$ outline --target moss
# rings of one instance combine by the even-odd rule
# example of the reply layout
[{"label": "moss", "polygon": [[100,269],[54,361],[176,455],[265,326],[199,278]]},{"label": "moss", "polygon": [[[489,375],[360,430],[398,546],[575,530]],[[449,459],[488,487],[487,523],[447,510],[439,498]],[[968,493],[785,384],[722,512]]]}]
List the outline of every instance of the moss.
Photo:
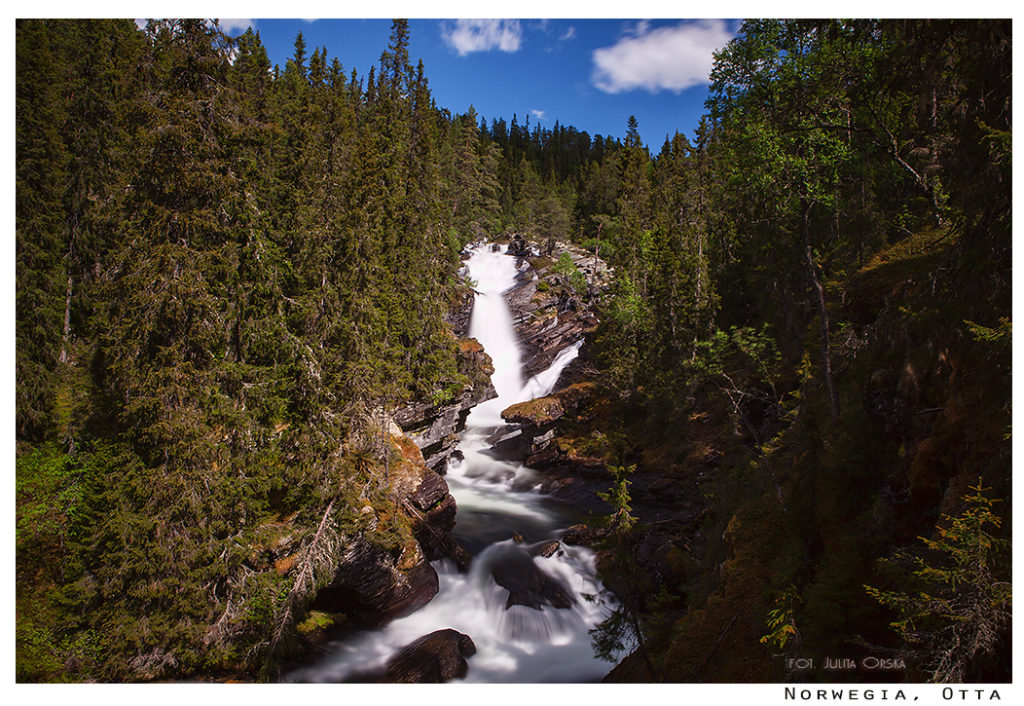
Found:
[{"label": "moss", "polygon": [[560,401],[552,397],[544,397],[512,405],[501,412],[502,418],[509,422],[524,423],[539,426],[555,421],[564,415],[565,410]]},{"label": "moss", "polygon": [[298,634],[305,637],[317,631],[326,630],[332,627],[335,623],[335,616],[325,612],[314,610],[309,613],[305,619],[296,626],[296,630]]},{"label": "moss", "polygon": [[585,382],[574,384],[560,391],[548,396],[515,404],[510,406],[501,412],[502,418],[511,422],[542,426],[554,422],[576,408],[591,395],[595,387],[594,383]]}]

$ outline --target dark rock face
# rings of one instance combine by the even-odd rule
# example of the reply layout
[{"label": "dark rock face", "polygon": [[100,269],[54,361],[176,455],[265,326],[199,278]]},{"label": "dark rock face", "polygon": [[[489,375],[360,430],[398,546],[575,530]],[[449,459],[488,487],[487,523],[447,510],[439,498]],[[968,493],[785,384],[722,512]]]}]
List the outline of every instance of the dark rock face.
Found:
[{"label": "dark rock face", "polygon": [[438,405],[428,402],[421,402],[407,406],[395,412],[394,419],[406,435],[410,437],[422,451],[426,464],[431,468],[443,474],[446,468],[447,461],[458,441],[457,433],[464,428],[466,417],[473,406],[497,395],[489,382],[485,385],[476,385],[464,391],[461,396],[450,404]]},{"label": "dark rock face", "polygon": [[444,403],[426,400],[410,404],[395,411],[392,417],[402,430],[420,449],[428,466],[442,474],[446,469],[448,459],[458,441],[457,433],[464,428],[465,420],[473,406],[497,396],[489,377],[493,372],[493,367],[489,356],[475,339],[463,338],[458,342],[460,371],[469,378],[470,384],[460,392],[458,396]]},{"label": "dark rock face", "polygon": [[395,618],[410,614],[430,601],[437,592],[439,587],[437,573],[417,550],[407,568],[397,562],[390,553],[360,537],[345,549],[334,577],[330,584],[319,592],[310,609],[328,612],[343,612],[357,625],[363,627],[380,627]]},{"label": "dark rock face", "polygon": [[448,494],[443,502],[432,511],[426,515],[424,522],[417,524],[414,528],[414,535],[429,560],[433,561],[444,558],[451,559],[462,573],[467,571],[472,561],[472,556],[460,545],[453,538],[450,533],[455,524],[456,506],[454,498]]},{"label": "dark rock face", "polygon": [[411,683],[441,683],[465,677],[468,671],[467,659],[476,653],[475,645],[469,636],[452,629],[442,629],[420,638],[405,647],[388,661],[384,669],[374,673],[359,675],[349,681],[362,682]]},{"label": "dark rock face", "polygon": [[587,308],[559,310],[559,295],[550,291],[539,294],[536,281],[528,281],[515,287],[506,294],[518,335],[522,354],[524,380],[548,368],[560,352],[568,346],[581,339],[598,325],[598,318]]},{"label": "dark rock face", "polygon": [[[561,243],[554,243],[547,258],[528,261],[535,267],[525,270],[518,285],[505,295],[519,336],[522,352],[524,377],[529,377],[549,367],[560,351],[597,327],[598,319],[591,309],[591,302],[600,296],[611,282],[611,273],[605,263],[584,250]],[[569,282],[548,265],[559,258],[566,254],[583,276],[587,284],[587,292],[581,294],[573,290]]]},{"label": "dark rock face", "polygon": [[568,545],[587,546],[593,545],[603,537],[603,533],[589,527],[583,524],[577,524],[568,528],[560,540]]},{"label": "dark rock face", "polygon": [[525,239],[520,234],[516,234],[511,238],[507,252],[510,255],[521,257],[529,257],[532,253]]},{"label": "dark rock face", "polygon": [[506,604],[506,610],[514,605],[521,605],[539,610],[546,604],[556,608],[570,608],[574,602],[572,595],[561,583],[539,569],[526,552],[509,552],[492,569],[492,575],[498,584],[510,592]]},{"label": "dark rock face", "polygon": [[519,454],[518,459],[525,459],[532,468],[532,461],[544,462],[548,456],[541,454],[554,440],[556,435],[555,424],[568,414],[575,412],[588,397],[593,383],[577,383],[548,396],[512,405],[501,412],[501,416],[518,430],[520,439],[509,450]]},{"label": "dark rock face", "polygon": [[419,520],[414,526],[414,535],[428,560],[433,561],[443,558],[451,558],[462,572],[467,570],[471,561],[471,556],[453,540],[450,534],[455,525],[456,519],[457,505],[454,497],[450,495],[447,483],[438,473],[424,468],[420,483],[416,490],[407,497],[409,501],[420,514]]},{"label": "dark rock face", "polygon": [[467,287],[456,292],[457,298],[450,309],[445,318],[446,322],[450,325],[457,338],[464,338],[468,337],[469,324],[474,300],[474,294],[472,289]]}]

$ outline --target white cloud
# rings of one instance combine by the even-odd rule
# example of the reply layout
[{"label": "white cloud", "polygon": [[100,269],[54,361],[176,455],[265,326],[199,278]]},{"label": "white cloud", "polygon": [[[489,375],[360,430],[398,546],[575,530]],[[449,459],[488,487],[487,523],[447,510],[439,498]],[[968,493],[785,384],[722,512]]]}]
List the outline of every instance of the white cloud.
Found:
[{"label": "white cloud", "polygon": [[231,34],[235,32],[242,33],[249,27],[255,27],[255,21],[252,19],[220,19],[218,20],[221,30],[226,34]]},{"label": "white cloud", "polygon": [[713,51],[724,46],[732,37],[726,22],[719,20],[701,20],[651,30],[648,22],[640,22],[633,31],[612,46],[595,50],[592,56],[595,67],[591,78],[597,88],[608,93],[615,93],[639,89],[655,92],[669,90],[677,93],[693,86],[707,83],[713,63]]},{"label": "white cloud", "polygon": [[644,35],[649,31],[651,22],[648,20],[639,20],[636,25],[631,27],[628,23],[625,25],[624,30],[625,34],[634,37],[640,37]]},{"label": "white cloud", "polygon": [[575,37],[576,31],[574,26],[569,26],[565,32],[559,37],[559,41],[567,41],[572,39]]},{"label": "white cloud", "polygon": [[486,51],[497,49],[506,52],[515,52],[519,50],[522,42],[522,30],[519,20],[479,19],[457,19],[454,26],[448,25],[442,27],[442,35],[446,43],[461,56],[477,51]]},{"label": "white cloud", "polygon": [[545,120],[546,111],[542,110],[535,109],[530,111],[532,115],[536,117],[539,120]]}]

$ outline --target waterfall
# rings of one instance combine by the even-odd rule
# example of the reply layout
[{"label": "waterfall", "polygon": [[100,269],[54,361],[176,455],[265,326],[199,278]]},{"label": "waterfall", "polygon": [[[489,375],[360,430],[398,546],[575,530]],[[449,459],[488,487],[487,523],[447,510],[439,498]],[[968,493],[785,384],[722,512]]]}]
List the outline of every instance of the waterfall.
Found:
[{"label": "waterfall", "polygon": [[[520,353],[512,318],[503,294],[517,283],[517,259],[498,249],[475,246],[465,268],[476,292],[469,330],[491,357],[495,368],[491,379],[498,396],[471,409],[458,447],[464,458],[450,463],[447,480],[458,507],[454,537],[475,556],[469,572],[462,574],[448,561],[434,562],[439,578],[439,593],[416,613],[394,621],[381,630],[365,631],[331,644],[331,654],[317,664],[287,674],[286,681],[341,681],[352,675],[379,667],[405,645],[435,630],[451,627],[472,637],[478,651],[470,660],[466,682],[590,682],[599,680],[612,666],[592,655],[589,632],[616,607],[597,577],[595,553],[587,548],[560,544],[552,557],[544,558],[538,550],[558,538],[572,520],[571,513],[557,501],[539,493],[536,473],[522,464],[498,458],[491,446],[511,430],[499,415],[508,405],[549,394],[563,369],[577,354],[582,341],[569,346],[558,355],[548,369],[522,382]],[[495,580],[496,573],[509,566],[538,571],[561,587],[573,599],[570,607],[512,605],[506,608],[510,593]],[[512,540],[517,533],[523,542]]]}]

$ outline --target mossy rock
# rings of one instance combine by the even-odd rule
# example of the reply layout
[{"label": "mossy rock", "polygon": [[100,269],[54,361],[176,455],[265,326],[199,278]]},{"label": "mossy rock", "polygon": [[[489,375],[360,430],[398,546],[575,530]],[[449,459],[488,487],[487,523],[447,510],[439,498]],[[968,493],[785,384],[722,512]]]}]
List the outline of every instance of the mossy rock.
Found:
[{"label": "mossy rock", "polygon": [[530,425],[538,427],[553,423],[575,409],[585,400],[589,397],[594,387],[593,383],[585,382],[572,385],[565,389],[548,396],[512,405],[501,412],[502,418],[509,422]]},{"label": "mossy rock", "polygon": [[299,623],[296,627],[296,631],[303,637],[307,637],[316,632],[327,630],[335,625],[335,615],[321,611],[313,610],[307,615],[306,619]]}]

